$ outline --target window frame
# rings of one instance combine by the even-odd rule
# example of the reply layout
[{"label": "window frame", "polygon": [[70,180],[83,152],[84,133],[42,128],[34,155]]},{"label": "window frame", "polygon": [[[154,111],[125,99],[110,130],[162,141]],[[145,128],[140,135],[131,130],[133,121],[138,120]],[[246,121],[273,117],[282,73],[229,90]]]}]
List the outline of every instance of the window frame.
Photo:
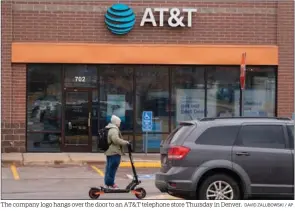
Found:
[{"label": "window frame", "polygon": [[[237,138],[235,144],[234,142],[234,146],[239,147],[255,148],[264,149],[274,149],[283,150],[288,149],[289,145],[288,142],[288,136],[286,128],[284,124],[276,123],[264,122],[266,123],[255,123],[251,122],[253,123],[245,123],[241,124],[240,130],[239,130]],[[244,146],[242,143],[241,134],[243,127],[247,127],[248,126],[278,126],[282,127],[284,143],[284,148],[276,148],[262,147]]]}]

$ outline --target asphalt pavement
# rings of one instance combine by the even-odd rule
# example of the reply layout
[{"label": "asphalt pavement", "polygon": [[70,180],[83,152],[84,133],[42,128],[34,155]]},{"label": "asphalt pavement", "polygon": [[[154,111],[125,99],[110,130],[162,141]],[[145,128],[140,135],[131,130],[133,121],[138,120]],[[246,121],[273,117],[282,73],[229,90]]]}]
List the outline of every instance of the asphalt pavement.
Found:
[{"label": "asphalt pavement", "polygon": [[[1,193],[2,200],[7,200],[11,199],[20,200],[70,200],[86,200],[90,199],[88,193],[91,187],[98,187],[104,184],[104,165],[96,165],[63,165],[41,166],[23,166],[7,165],[1,168]],[[173,197],[162,193],[154,186],[154,175],[160,169],[156,168],[136,168],[139,178],[143,182],[137,187],[141,187],[145,188],[147,195],[145,199],[155,199],[176,200],[181,198]],[[126,187],[130,182],[132,178],[132,171],[130,167],[120,167],[117,173],[116,182],[120,188]],[[100,196],[98,200],[129,200],[136,199],[136,197],[130,193],[122,193],[118,194],[105,194]],[[263,200],[270,200],[267,198],[263,198]]]},{"label": "asphalt pavement", "polygon": [[[44,166],[23,166],[17,167],[13,165],[10,166],[2,167],[2,199],[25,199],[29,200],[40,199],[38,200],[47,199],[53,200],[60,199],[69,199],[73,200],[80,199],[89,199],[88,192],[91,187],[97,187],[103,185],[104,175],[104,165],[98,165],[68,166],[64,165]],[[145,188],[147,193],[146,199],[172,199],[167,195],[160,193],[154,184],[154,174],[159,170],[156,168],[137,168],[138,175],[142,183],[139,187]],[[125,167],[118,170],[116,181],[120,188],[126,187],[131,180],[132,176],[132,172],[131,168]],[[98,198],[102,200],[123,199],[136,199],[136,197],[130,193],[125,193],[121,194],[105,194]]]}]

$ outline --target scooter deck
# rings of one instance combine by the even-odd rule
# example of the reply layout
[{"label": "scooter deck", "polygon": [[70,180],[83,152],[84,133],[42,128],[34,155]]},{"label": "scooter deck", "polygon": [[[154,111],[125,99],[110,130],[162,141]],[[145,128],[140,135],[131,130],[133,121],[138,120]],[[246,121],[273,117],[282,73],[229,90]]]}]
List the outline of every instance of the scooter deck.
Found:
[{"label": "scooter deck", "polygon": [[126,189],[115,189],[103,188],[102,186],[101,190],[102,192],[107,193],[127,193],[131,191],[132,190]]}]

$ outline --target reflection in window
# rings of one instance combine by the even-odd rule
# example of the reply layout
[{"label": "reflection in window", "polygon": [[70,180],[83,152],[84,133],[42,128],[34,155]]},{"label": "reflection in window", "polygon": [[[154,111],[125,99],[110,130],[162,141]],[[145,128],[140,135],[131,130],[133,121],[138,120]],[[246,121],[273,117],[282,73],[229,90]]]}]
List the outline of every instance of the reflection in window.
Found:
[{"label": "reflection in window", "polygon": [[142,129],[142,111],[152,111],[154,119],[153,122],[153,132],[169,132],[169,112],[167,108],[169,107],[169,84],[168,67],[160,66],[136,66],[136,131],[141,133]]},{"label": "reflection in window", "polygon": [[55,132],[50,132],[46,133],[28,133],[27,136],[27,151],[30,152],[59,152],[60,150],[61,137],[61,133],[59,132],[53,133]]},{"label": "reflection in window", "polygon": [[211,67],[206,70],[207,74],[207,117],[222,117],[239,116],[240,91],[239,78],[239,67]]},{"label": "reflection in window", "polygon": [[129,66],[113,66],[99,66],[100,80],[100,117],[99,124],[100,128],[105,127],[109,122],[112,115],[116,115],[122,119],[121,128],[122,131],[133,131],[133,68]]},{"label": "reflection in window", "polygon": [[197,119],[204,117],[205,107],[205,103],[204,98],[205,100],[204,77],[204,67],[173,67],[172,70],[172,115],[172,119],[173,129],[180,121],[184,121],[188,120]]},{"label": "reflection in window", "polygon": [[135,142],[135,146],[134,151],[137,152],[146,152],[147,150],[147,153],[159,153],[161,141],[167,139],[168,135],[163,133],[161,134],[152,133],[148,134],[148,141],[146,141],[145,135],[141,133],[139,134],[135,134],[134,138]]},{"label": "reflection in window", "polygon": [[95,65],[78,65],[74,64],[76,65],[64,65],[65,73],[65,86],[68,87],[96,87],[97,81],[97,69]]},{"label": "reflection in window", "polygon": [[[50,132],[59,133],[61,132],[61,95],[62,97],[61,88],[61,65],[29,65],[28,68],[28,80],[27,87],[28,85],[27,98],[27,131],[43,131],[42,137],[39,141],[42,143],[34,145],[35,144],[28,143],[28,146],[33,147],[41,147],[48,143],[48,147],[52,146],[50,145],[51,140],[49,137]],[[32,142],[32,139],[28,139],[28,142]],[[30,148],[29,151],[34,151],[34,149]]]},{"label": "reflection in window", "polygon": [[275,68],[269,67],[248,67],[246,75],[246,88],[244,94],[244,116],[251,116],[270,117],[275,116],[275,109],[276,87],[276,77]]}]

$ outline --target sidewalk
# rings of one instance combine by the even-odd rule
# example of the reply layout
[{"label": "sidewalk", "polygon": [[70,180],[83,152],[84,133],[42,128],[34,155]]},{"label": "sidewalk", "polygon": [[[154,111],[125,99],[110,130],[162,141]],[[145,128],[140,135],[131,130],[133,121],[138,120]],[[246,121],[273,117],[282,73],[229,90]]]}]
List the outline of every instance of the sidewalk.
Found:
[{"label": "sidewalk", "polygon": [[[1,158],[2,164],[11,164],[28,166],[35,165],[56,165],[60,164],[77,165],[82,165],[91,163],[92,164],[105,164],[106,159],[104,153],[3,153]],[[133,153],[133,160],[136,167],[141,168],[157,168],[161,167],[160,158],[160,154],[139,154]],[[130,158],[126,155],[122,157],[122,161],[119,167],[130,167],[131,165],[129,159]]]}]

